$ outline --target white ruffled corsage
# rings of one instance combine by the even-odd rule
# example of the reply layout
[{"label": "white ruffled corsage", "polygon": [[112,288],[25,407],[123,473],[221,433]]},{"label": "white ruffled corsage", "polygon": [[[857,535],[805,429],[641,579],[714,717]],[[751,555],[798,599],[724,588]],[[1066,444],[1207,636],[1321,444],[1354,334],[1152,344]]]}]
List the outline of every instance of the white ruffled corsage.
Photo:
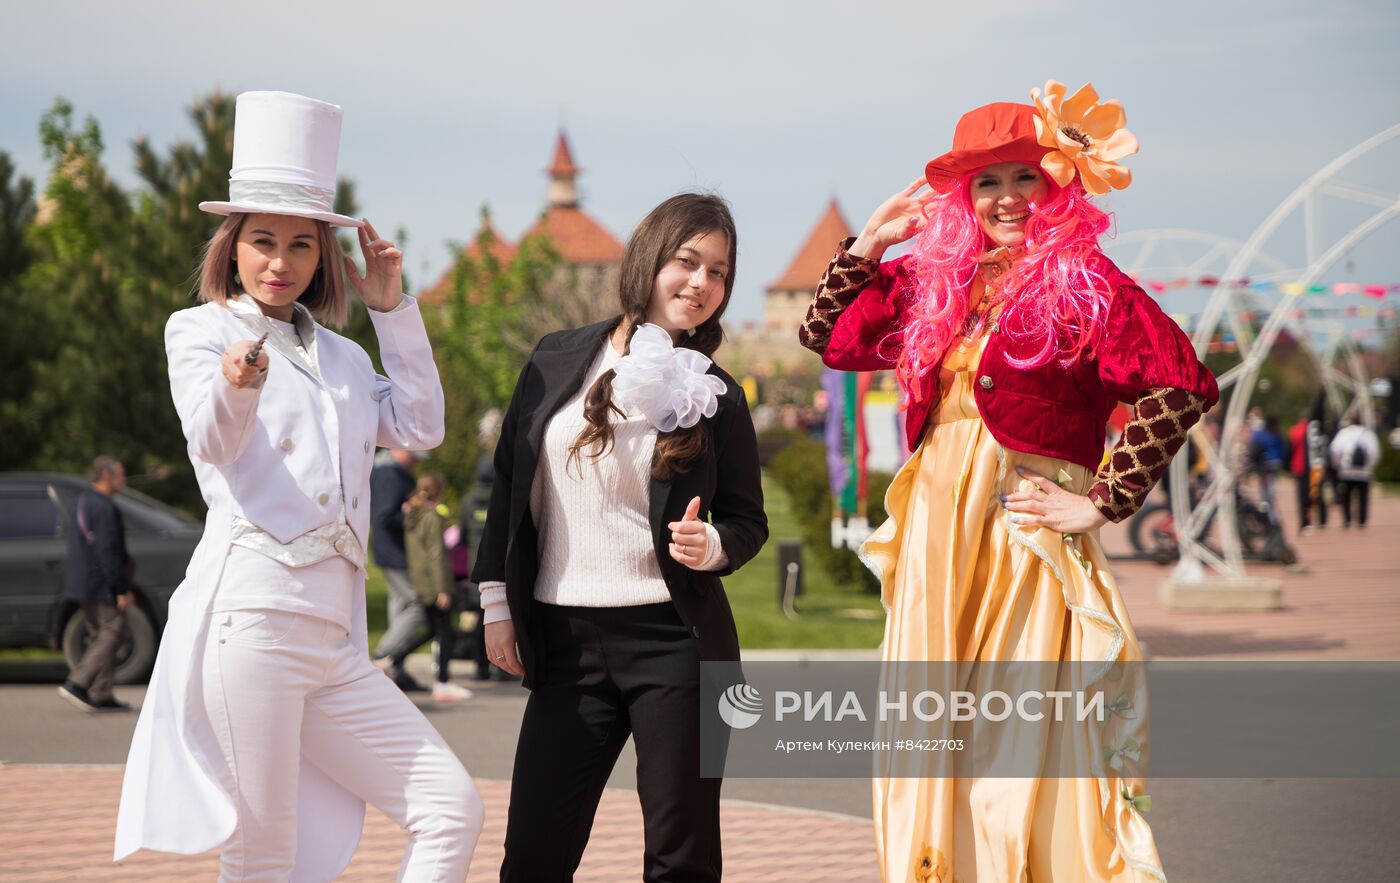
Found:
[{"label": "white ruffled corsage", "polygon": [[711,417],[716,413],[719,395],[726,390],[724,380],[706,373],[712,362],[708,357],[691,349],[675,347],[669,334],[656,325],[642,324],[633,334],[628,355],[622,357],[616,365],[612,386],[614,403],[626,408],[634,408],[642,412],[650,424],[660,432],[692,427],[703,417]]}]

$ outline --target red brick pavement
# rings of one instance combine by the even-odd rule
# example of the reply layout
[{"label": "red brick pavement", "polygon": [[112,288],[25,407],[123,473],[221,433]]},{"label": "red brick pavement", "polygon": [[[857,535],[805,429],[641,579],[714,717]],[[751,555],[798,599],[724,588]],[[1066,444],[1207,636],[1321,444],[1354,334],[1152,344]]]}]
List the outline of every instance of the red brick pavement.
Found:
[{"label": "red brick pavement", "polygon": [[[1294,539],[1296,521],[1286,498],[1281,512],[1304,565],[1297,573],[1273,565],[1251,564],[1250,573],[1278,578],[1284,583],[1284,610],[1254,613],[1183,612],[1159,604],[1156,593],[1171,569],[1136,561],[1115,561],[1114,570],[1138,632],[1155,658],[1268,659],[1400,659],[1400,497],[1374,499],[1371,524],[1364,530],[1341,530],[1338,517],[1327,530]],[[141,853],[117,865],[109,860],[120,779],[119,768],[0,766],[0,881],[211,879],[216,868],[213,854],[191,857]],[[871,823],[854,818],[725,800],[723,815],[727,879],[735,881],[875,881]],[[592,839],[577,878],[581,881],[622,881],[640,878],[641,816],[635,793],[609,790],[603,799]],[[378,812],[370,810],[361,847],[343,880],[390,880],[397,869],[405,835]],[[494,880],[501,857],[509,783],[482,779],[479,783],[487,806],[487,823],[469,880]],[[1103,532],[1109,552],[1127,551],[1126,536],[1120,527]]]},{"label": "red brick pavement", "polygon": [[[1400,497],[1373,497],[1369,526],[1342,530],[1340,512],[1333,508],[1328,527],[1298,538],[1290,485],[1279,486],[1281,516],[1287,537],[1300,556],[1300,567],[1287,569],[1275,564],[1245,562],[1249,575],[1280,579],[1283,586],[1283,610],[1254,612],[1198,612],[1167,609],[1158,602],[1159,587],[1173,570],[1143,561],[1114,561],[1113,570],[1140,638],[1146,643],[1153,659],[1400,660]],[[1121,526],[1103,530],[1104,547],[1112,554],[1130,550],[1126,532]]]},{"label": "red brick pavement", "polygon": [[[181,881],[214,879],[217,867],[216,855],[182,856],[141,852],[117,864],[111,861],[112,837],[121,779],[121,769],[109,767],[0,766],[0,881]],[[725,800],[722,813],[726,879],[738,883],[797,880],[854,883],[877,880],[871,823],[848,817]],[[576,879],[581,882],[612,883],[641,879],[641,812],[635,793],[608,789],[600,806],[592,837]],[[381,881],[394,879],[406,838],[404,832],[375,810],[369,810],[359,850],[342,881]],[[502,856],[509,782],[478,780],[487,809],[486,824],[468,881],[496,881]]]}]

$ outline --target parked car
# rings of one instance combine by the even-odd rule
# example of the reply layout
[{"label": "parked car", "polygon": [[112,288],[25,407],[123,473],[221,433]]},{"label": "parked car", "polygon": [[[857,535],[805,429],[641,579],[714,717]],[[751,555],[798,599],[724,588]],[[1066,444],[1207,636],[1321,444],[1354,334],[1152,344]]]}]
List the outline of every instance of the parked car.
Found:
[{"label": "parked car", "polygon": [[[86,633],[75,603],[64,600],[62,591],[67,535],[78,495],[88,484],[82,476],[52,473],[0,473],[0,648],[46,646],[61,649],[69,666],[75,666],[86,647]],[[202,524],[151,498],[128,488],[114,498],[123,515],[128,549],[135,565],[134,579],[137,602],[126,612],[133,639],[131,649],[120,660],[114,677],[118,683],[139,683],[149,677],[167,615],[169,597],[182,580],[202,532]]]}]

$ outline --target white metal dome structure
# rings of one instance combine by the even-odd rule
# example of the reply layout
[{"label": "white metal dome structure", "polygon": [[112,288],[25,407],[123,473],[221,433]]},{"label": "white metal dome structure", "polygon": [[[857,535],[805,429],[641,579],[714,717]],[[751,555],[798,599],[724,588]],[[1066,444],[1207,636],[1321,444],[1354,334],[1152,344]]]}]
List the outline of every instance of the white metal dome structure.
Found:
[{"label": "white metal dome structure", "polygon": [[[1374,417],[1366,375],[1354,343],[1340,328],[1308,328],[1297,316],[1299,299],[1357,245],[1400,214],[1400,180],[1388,191],[1346,177],[1361,161],[1400,137],[1399,124],[1373,136],[1335,159],[1309,178],[1274,210],[1243,245],[1209,234],[1192,231],[1160,231],[1120,237],[1114,251],[1137,245],[1140,252],[1123,267],[1140,272],[1154,272],[1150,263],[1168,241],[1178,251],[1191,244],[1200,252],[1192,260],[1203,268],[1228,254],[1230,258],[1191,335],[1198,356],[1204,356],[1217,333],[1232,334],[1242,361],[1218,377],[1223,396],[1228,398],[1218,444],[1206,451],[1214,463],[1208,488],[1193,508],[1188,494],[1171,495],[1181,557],[1173,579],[1184,582],[1206,582],[1208,569],[1224,581],[1244,578],[1240,541],[1235,528],[1234,489],[1240,478],[1243,432],[1249,404],[1264,359],[1284,328],[1306,344],[1317,360],[1331,406],[1338,415],[1352,415],[1372,426]],[[1265,255],[1265,246],[1285,244],[1300,223],[1302,247],[1272,248],[1276,253],[1303,252],[1304,264],[1293,268]],[[1178,456],[1171,465],[1174,487],[1187,487],[1187,457]],[[1218,525],[1219,554],[1201,541],[1213,517]],[[1392,160],[1385,167],[1391,176],[1400,179],[1400,164]],[[1282,288],[1239,284],[1244,280],[1281,284]],[[1192,443],[1211,444],[1202,433],[1193,433]],[[1245,318],[1250,314],[1266,316],[1260,324]],[[1195,264],[1188,262],[1173,267],[1184,271]],[[1360,221],[1350,218],[1360,210]]]}]

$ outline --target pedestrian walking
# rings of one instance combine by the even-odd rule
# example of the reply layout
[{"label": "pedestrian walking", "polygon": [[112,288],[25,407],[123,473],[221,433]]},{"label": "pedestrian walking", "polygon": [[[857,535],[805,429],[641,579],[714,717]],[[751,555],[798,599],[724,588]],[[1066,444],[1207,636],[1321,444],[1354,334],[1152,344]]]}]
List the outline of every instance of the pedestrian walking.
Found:
[{"label": "pedestrian walking", "polygon": [[455,702],[470,698],[471,691],[451,682],[449,666],[457,634],[452,621],[456,605],[456,586],[444,541],[446,522],[442,498],[447,483],[439,473],[428,473],[418,478],[415,489],[403,505],[408,571],[417,602],[423,610],[429,630],[401,656],[392,658],[394,666],[401,669],[407,654],[416,650],[431,637],[436,643],[435,661],[436,665],[432,696],[436,702]]},{"label": "pedestrian walking", "polygon": [[87,646],[81,660],[58,689],[60,695],[85,712],[130,710],[129,704],[117,700],[113,693],[114,670],[121,655],[130,649],[131,636],[125,613],[135,603],[131,563],[125,541],[125,529],[121,511],[111,498],[127,486],[124,465],[112,456],[100,455],[93,460],[89,474],[89,487],[78,495],[70,520],[64,576],[64,598],[78,604],[86,632]]},{"label": "pedestrian walking", "polygon": [[1293,443],[1292,465],[1297,487],[1300,516],[1299,536],[1306,534],[1313,530],[1312,517],[1315,511],[1317,528],[1325,528],[1328,520],[1328,502],[1326,494],[1329,472],[1333,471],[1330,463],[1329,438],[1325,430],[1325,398],[1320,392],[1311,409],[1291,430],[1290,439]]},{"label": "pedestrian walking", "polygon": [[622,315],[593,325],[546,335],[524,366],[502,425],[487,523],[473,575],[481,587],[489,653],[498,667],[522,676],[530,691],[517,746],[501,876],[502,883],[561,883],[572,879],[588,841],[601,793],[626,739],[634,737],[645,838],[642,875],[647,881],[719,881],[722,873],[718,778],[700,778],[700,662],[738,662],[737,629],[720,580],[756,555],[767,536],[755,434],[741,388],[710,358],[723,339],[720,321],[733,289],[737,239],[730,210],[719,197],[687,192],[664,201],[637,225],[623,252],[619,287]]},{"label": "pedestrian walking", "polygon": [[1275,486],[1278,473],[1282,470],[1287,459],[1286,440],[1280,433],[1277,416],[1271,413],[1265,413],[1260,416],[1260,425],[1252,431],[1249,442],[1249,457],[1250,471],[1255,474],[1260,498],[1268,507],[1268,518],[1273,525],[1279,525],[1278,509]]},{"label": "pedestrian walking", "polygon": [[1367,524],[1371,480],[1380,456],[1379,438],[1370,428],[1352,418],[1348,418],[1333,439],[1329,449],[1331,461],[1338,477],[1336,488],[1343,519],[1343,528],[1350,528],[1353,522],[1353,503],[1356,503],[1356,524],[1363,529]]},{"label": "pedestrian walking", "polygon": [[370,541],[373,557],[387,583],[387,627],[372,653],[375,662],[406,692],[422,692],[425,688],[393,661],[405,657],[421,644],[427,621],[409,575],[405,542],[405,502],[415,488],[414,465],[417,459],[413,451],[389,450],[377,455],[370,479],[371,532]]},{"label": "pedestrian walking", "polygon": [[[220,880],[332,880],[355,853],[369,801],[408,833],[399,879],[462,883],[484,818],[480,795],[457,757],[419,710],[372,665],[368,652],[364,589],[371,467],[374,448],[431,449],[443,438],[444,397],[417,302],[402,292],[403,253],[368,223],[332,212],[342,110],[325,102],[281,92],[249,92],[237,98],[230,201],[200,203],[202,210],[226,216],[204,252],[198,275],[201,305],[172,314],[165,335],[173,397],[208,512],[204,536],[169,606],[169,619],[124,774],[115,850],[117,860],[140,848],[191,854],[219,848]],[[365,305],[388,376],[379,375],[360,346],[326,327],[345,320],[349,286]],[[341,251],[332,226],[357,228],[365,275]]]}]

